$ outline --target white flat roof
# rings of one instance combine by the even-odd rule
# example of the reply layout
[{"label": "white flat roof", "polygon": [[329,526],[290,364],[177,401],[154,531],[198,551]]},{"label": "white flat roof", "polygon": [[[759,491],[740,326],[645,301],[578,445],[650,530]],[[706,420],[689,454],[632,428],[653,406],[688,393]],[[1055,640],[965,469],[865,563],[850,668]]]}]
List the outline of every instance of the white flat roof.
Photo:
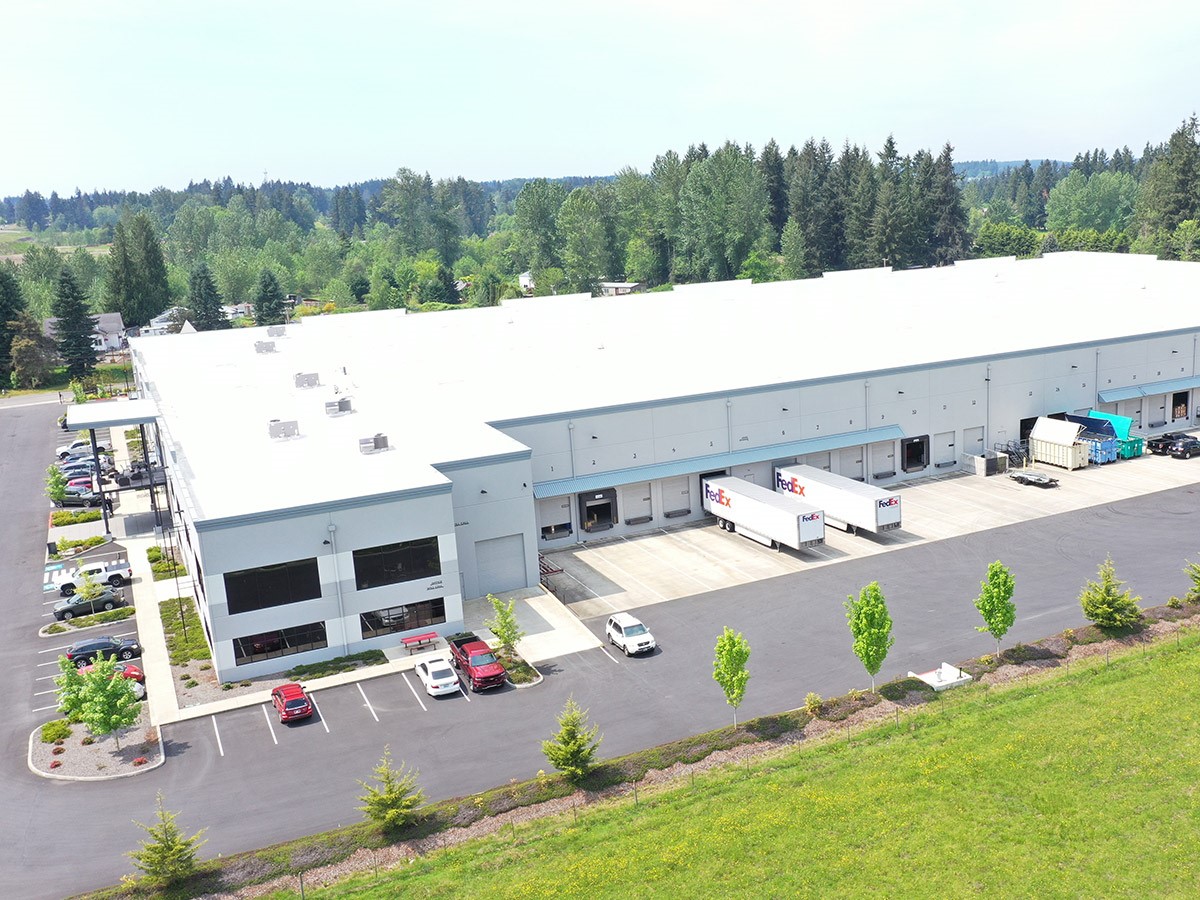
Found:
[{"label": "white flat roof", "polygon": [[[683,286],[667,292],[595,298],[584,295],[518,299],[497,307],[415,315],[381,311],[307,318],[275,340],[276,353],[256,354],[255,341],[269,340],[263,327],[133,340],[143,378],[152,383],[171,438],[187,458],[199,518],[215,518],[447,483],[430,464],[517,452],[522,446],[484,423],[996,355],[1150,333],[1200,329],[1200,310],[1189,300],[1200,294],[1200,264],[1121,254],[1059,253],[1035,260],[989,259],[918,271],[865,270],[829,274],[819,279],[753,285],[746,281]],[[282,441],[267,437],[269,419],[298,420],[301,437]],[[394,450],[370,456],[359,454],[358,438],[385,433]],[[324,414],[324,402],[349,395],[357,412],[332,419]],[[295,388],[295,373],[318,373],[320,388]]]}]

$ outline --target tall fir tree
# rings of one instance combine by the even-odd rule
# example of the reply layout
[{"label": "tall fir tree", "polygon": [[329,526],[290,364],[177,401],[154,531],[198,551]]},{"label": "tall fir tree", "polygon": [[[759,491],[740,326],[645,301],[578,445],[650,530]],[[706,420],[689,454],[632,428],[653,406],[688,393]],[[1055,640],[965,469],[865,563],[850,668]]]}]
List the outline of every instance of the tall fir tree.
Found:
[{"label": "tall fir tree", "polygon": [[775,140],[771,138],[763,149],[758,160],[758,167],[766,187],[769,205],[768,219],[771,230],[772,249],[779,250],[783,229],[788,219],[788,206],[787,187],[784,175],[784,159]]},{"label": "tall fir tree", "polygon": [[12,357],[11,350],[13,339],[17,331],[17,318],[26,308],[15,265],[10,261],[0,261],[0,383],[8,385],[12,367]]},{"label": "tall fir tree", "polygon": [[105,285],[106,303],[109,310],[119,312],[127,326],[143,326],[169,306],[170,294],[166,267],[161,245],[153,223],[148,213],[140,212],[116,225],[109,256]]},{"label": "tall fir tree", "polygon": [[212,275],[205,262],[201,261],[194,268],[189,279],[188,307],[193,311],[194,317],[193,326],[199,331],[205,331],[229,328],[230,323],[222,307],[221,298]]},{"label": "tall fir tree", "polygon": [[52,309],[56,320],[55,329],[59,354],[66,365],[68,377],[74,380],[85,378],[95,370],[96,354],[93,344],[94,323],[88,307],[86,294],[80,289],[69,269],[64,267],[60,275]]},{"label": "tall fir tree", "polygon": [[256,325],[266,325],[281,324],[285,322],[285,306],[283,292],[275,275],[269,269],[263,269],[260,275],[254,304],[255,320]]},{"label": "tall fir tree", "polygon": [[1196,142],[1200,134],[1200,121],[1193,115],[1172,134],[1163,153],[1151,164],[1141,185],[1138,200],[1138,220],[1144,229],[1173,231],[1182,221],[1200,218],[1200,143]]},{"label": "tall fir tree", "polygon": [[945,265],[965,257],[968,244],[967,215],[962,203],[959,177],[955,171],[952,157],[953,147],[946,142],[935,164],[934,224],[933,237],[933,260],[936,265]]}]

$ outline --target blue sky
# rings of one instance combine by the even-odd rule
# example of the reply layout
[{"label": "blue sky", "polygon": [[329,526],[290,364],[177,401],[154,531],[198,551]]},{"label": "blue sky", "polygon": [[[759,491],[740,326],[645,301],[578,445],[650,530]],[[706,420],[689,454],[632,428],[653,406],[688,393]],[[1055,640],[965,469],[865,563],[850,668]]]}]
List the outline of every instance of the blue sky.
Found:
[{"label": "blue sky", "polygon": [[701,141],[797,144],[812,136],[879,147],[892,132],[903,154],[952,142],[956,159],[1072,158],[1081,149],[1162,142],[1200,103],[1193,43],[1200,30],[1200,5],[1166,0],[1127,4],[1019,0],[988,5],[962,0],[831,3],[691,0],[538,0],[405,2],[209,0],[188,4],[150,0],[36,0],[5,5],[0,15],[5,67],[5,127],[0,134],[0,193],[184,187],[189,180],[222,177],[257,184],[266,176],[327,186],[392,175],[401,165],[439,177],[497,178],[612,173],[627,164],[646,172],[657,154]]}]

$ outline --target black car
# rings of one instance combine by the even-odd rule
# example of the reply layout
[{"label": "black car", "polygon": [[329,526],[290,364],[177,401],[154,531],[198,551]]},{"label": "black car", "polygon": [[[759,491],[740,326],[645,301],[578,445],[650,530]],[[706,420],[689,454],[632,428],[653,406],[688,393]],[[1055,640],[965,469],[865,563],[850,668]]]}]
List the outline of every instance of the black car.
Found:
[{"label": "black car", "polygon": [[100,636],[79,641],[69,647],[64,655],[79,667],[91,663],[98,655],[115,656],[120,660],[127,660],[141,655],[142,647],[136,640],[107,636]]},{"label": "black car", "polygon": [[1195,455],[1200,455],[1200,439],[1190,436],[1186,436],[1171,443],[1168,451],[1171,456],[1178,459],[1189,459]]},{"label": "black car", "polygon": [[69,507],[73,506],[90,507],[99,507],[103,499],[99,494],[86,487],[74,488],[68,486],[62,499],[53,501],[55,507]]},{"label": "black car", "polygon": [[1146,448],[1149,452],[1154,454],[1165,455],[1169,454],[1172,444],[1177,441],[1192,437],[1191,435],[1181,432],[1169,432],[1149,438],[1146,443]]},{"label": "black car", "polygon": [[77,616],[88,615],[125,605],[125,599],[122,593],[110,587],[106,587],[93,598],[85,600],[77,593],[55,605],[53,609],[55,618],[60,621],[68,620]]}]

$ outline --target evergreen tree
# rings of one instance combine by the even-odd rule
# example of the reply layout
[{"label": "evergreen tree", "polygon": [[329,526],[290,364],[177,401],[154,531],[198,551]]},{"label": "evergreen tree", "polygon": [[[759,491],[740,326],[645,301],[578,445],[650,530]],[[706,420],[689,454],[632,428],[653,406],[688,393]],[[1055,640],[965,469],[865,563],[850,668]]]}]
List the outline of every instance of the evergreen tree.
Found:
[{"label": "evergreen tree", "polygon": [[285,298],[276,276],[268,269],[263,269],[259,278],[254,304],[255,323],[260,326],[265,325],[282,324],[286,321],[285,308]]},{"label": "evergreen tree", "polygon": [[905,165],[902,180],[903,187],[902,214],[905,225],[902,257],[906,266],[919,265],[932,265],[934,261],[933,248],[933,237],[936,218],[934,203],[935,167],[933,156],[926,150],[919,150]]},{"label": "evergreen tree", "polygon": [[1086,618],[1102,628],[1121,628],[1133,626],[1140,621],[1142,615],[1138,603],[1141,598],[1132,596],[1131,590],[1119,590],[1125,582],[1116,578],[1114,565],[1111,557],[1107,557],[1098,570],[1099,581],[1086,583],[1080,594],[1081,608]]},{"label": "evergreen tree", "polygon": [[548,761],[566,777],[569,782],[576,784],[583,780],[592,767],[595,754],[602,739],[598,734],[599,725],[588,727],[587,710],[582,709],[570,696],[558,720],[559,730],[548,740],[542,742],[542,750]]},{"label": "evergreen tree", "polygon": [[12,369],[12,343],[17,331],[17,318],[25,309],[25,303],[15,265],[10,261],[0,261],[0,383],[8,384]]},{"label": "evergreen tree", "polygon": [[157,824],[151,825],[136,823],[149,834],[151,840],[141,842],[140,848],[128,853],[136,867],[151,879],[165,885],[184,879],[195,872],[198,848],[207,842],[200,839],[206,829],[202,829],[188,838],[176,824],[177,813],[164,810],[162,791],[156,793]]},{"label": "evergreen tree", "polygon": [[93,344],[94,323],[88,308],[86,295],[78,286],[69,269],[64,267],[60,275],[52,310],[56,319],[55,330],[59,354],[66,365],[68,377],[73,380],[85,378],[95,370],[96,354]]},{"label": "evergreen tree", "polygon": [[906,264],[904,256],[905,224],[902,217],[903,212],[896,182],[890,179],[884,179],[877,194],[874,212],[870,225],[869,242],[871,257],[877,265],[899,268]]},{"label": "evergreen tree", "polygon": [[753,149],[728,142],[706,159],[693,165],[688,174],[681,196],[680,268],[694,278],[713,280],[729,279],[739,272],[757,244],[767,236],[768,199],[762,180],[754,165]]},{"label": "evergreen tree", "polygon": [[120,312],[127,326],[145,325],[169,306],[170,294],[166,266],[160,242],[149,214],[141,211],[116,225],[108,262],[108,269],[105,285],[106,303],[109,310]]},{"label": "evergreen tree", "polygon": [[946,265],[966,255],[967,239],[967,216],[962,204],[958,176],[954,169],[951,144],[946,143],[935,164],[934,197],[934,226],[932,238],[933,262],[938,265]]},{"label": "evergreen tree", "polygon": [[781,239],[781,247],[783,262],[781,273],[783,278],[787,280],[808,278],[811,274],[807,267],[807,249],[805,243],[803,231],[796,219],[790,218],[784,227]]},{"label": "evergreen tree", "polygon": [[881,265],[883,260],[874,253],[873,230],[877,191],[874,167],[869,158],[865,156],[858,161],[846,223],[846,264],[852,268],[866,268]]},{"label": "evergreen tree", "polygon": [[1200,121],[1194,116],[1182,124],[1171,136],[1163,153],[1150,166],[1142,183],[1138,199],[1138,219],[1141,226],[1148,230],[1165,229],[1172,232],[1181,222],[1191,219],[1200,219],[1200,145],[1196,142],[1200,131]]},{"label": "evergreen tree", "polygon": [[205,331],[229,328],[230,323],[222,307],[222,299],[217,289],[212,275],[205,262],[201,260],[193,270],[189,279],[189,291],[187,304],[194,314],[193,326],[199,331]]},{"label": "evergreen tree", "polygon": [[787,187],[784,176],[784,161],[776,142],[771,138],[764,148],[758,159],[758,166],[766,188],[768,200],[768,222],[771,229],[772,249],[779,250],[783,230],[789,217]]},{"label": "evergreen tree", "polygon": [[415,818],[416,810],[425,802],[424,792],[417,786],[418,772],[409,768],[402,762],[399,767],[393,765],[389,746],[385,746],[383,757],[373,772],[378,786],[359,781],[366,793],[358,798],[365,804],[359,809],[386,831],[395,831],[410,823]]}]

